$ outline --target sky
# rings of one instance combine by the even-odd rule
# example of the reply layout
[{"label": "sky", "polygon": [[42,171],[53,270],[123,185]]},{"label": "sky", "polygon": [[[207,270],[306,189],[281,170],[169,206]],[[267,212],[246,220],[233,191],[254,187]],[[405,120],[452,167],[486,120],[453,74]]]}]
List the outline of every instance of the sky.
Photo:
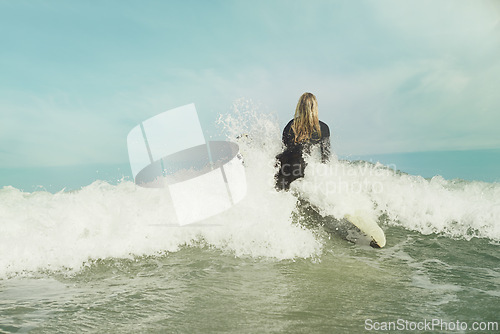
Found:
[{"label": "sky", "polygon": [[215,124],[219,114],[231,111],[236,100],[251,100],[264,112],[277,115],[281,128],[292,118],[298,98],[307,90],[318,97],[320,119],[330,126],[333,146],[338,155],[381,154],[385,153],[500,148],[500,56],[500,1],[432,0],[382,1],[292,1],[261,0],[251,1],[132,1],[0,0],[0,168],[63,166],[87,164],[111,164],[128,162],[126,139],[128,132],[139,123],[166,110],[195,102],[205,134],[217,136]]}]

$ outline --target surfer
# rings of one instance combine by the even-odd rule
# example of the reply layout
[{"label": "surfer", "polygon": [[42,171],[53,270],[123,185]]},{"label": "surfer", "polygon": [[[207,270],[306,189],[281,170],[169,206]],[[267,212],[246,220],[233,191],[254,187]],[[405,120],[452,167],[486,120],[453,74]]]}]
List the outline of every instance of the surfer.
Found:
[{"label": "surfer", "polygon": [[324,163],[328,161],[330,156],[330,134],[329,127],[323,122],[319,121],[318,114],[318,105],[316,97],[311,93],[306,92],[300,97],[296,108],[294,118],[285,127],[283,131],[282,140],[285,147],[284,151],[276,156],[277,162],[279,169],[275,176],[275,185],[277,190],[288,190],[292,181],[304,176],[304,172],[306,165],[304,158],[304,154],[309,155],[313,146],[319,145],[321,153],[321,161]]}]

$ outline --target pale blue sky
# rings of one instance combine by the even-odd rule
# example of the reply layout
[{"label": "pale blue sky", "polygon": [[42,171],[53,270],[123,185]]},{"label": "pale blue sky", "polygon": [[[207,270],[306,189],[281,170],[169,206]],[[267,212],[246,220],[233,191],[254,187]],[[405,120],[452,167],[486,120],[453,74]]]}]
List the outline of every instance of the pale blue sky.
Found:
[{"label": "pale blue sky", "polygon": [[251,99],[268,111],[277,114],[282,126],[292,117],[298,97],[306,90],[315,93],[319,100],[320,118],[331,126],[334,147],[339,155],[443,150],[500,148],[500,56],[500,1],[333,1],[50,1],[0,1],[0,167],[24,167],[127,162],[126,135],[136,124],[165,110],[195,102],[205,130],[211,132],[218,114],[230,111],[234,101],[239,98]]}]

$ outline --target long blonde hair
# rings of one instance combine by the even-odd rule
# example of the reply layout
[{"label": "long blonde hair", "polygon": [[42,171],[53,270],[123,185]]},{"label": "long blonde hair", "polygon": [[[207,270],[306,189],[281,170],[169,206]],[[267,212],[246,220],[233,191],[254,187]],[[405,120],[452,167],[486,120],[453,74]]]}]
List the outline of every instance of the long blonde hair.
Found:
[{"label": "long blonde hair", "polygon": [[294,119],[293,123],[291,127],[294,133],[294,141],[297,143],[310,139],[315,131],[315,129],[319,137],[321,137],[321,133],[318,115],[318,105],[316,97],[311,93],[306,92],[300,97],[296,107]]}]

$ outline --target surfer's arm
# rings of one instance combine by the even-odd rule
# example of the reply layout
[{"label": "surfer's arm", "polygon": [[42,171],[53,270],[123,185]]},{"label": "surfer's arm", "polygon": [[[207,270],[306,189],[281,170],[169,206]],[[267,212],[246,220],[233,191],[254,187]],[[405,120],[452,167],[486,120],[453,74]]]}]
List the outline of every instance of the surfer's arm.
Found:
[{"label": "surfer's arm", "polygon": [[323,163],[324,163],[328,162],[330,158],[331,148],[330,141],[330,137],[323,137],[321,140],[320,144],[321,146],[321,159]]},{"label": "surfer's arm", "polygon": [[330,133],[329,128],[325,123],[321,122],[321,131],[322,137],[320,141],[321,153],[321,159],[323,163],[325,163],[329,161],[331,152],[330,137]]},{"label": "surfer's arm", "polygon": [[286,125],[283,131],[282,137],[282,141],[285,147],[287,147],[291,146],[294,142],[293,130],[292,132],[291,130],[292,120]]}]

